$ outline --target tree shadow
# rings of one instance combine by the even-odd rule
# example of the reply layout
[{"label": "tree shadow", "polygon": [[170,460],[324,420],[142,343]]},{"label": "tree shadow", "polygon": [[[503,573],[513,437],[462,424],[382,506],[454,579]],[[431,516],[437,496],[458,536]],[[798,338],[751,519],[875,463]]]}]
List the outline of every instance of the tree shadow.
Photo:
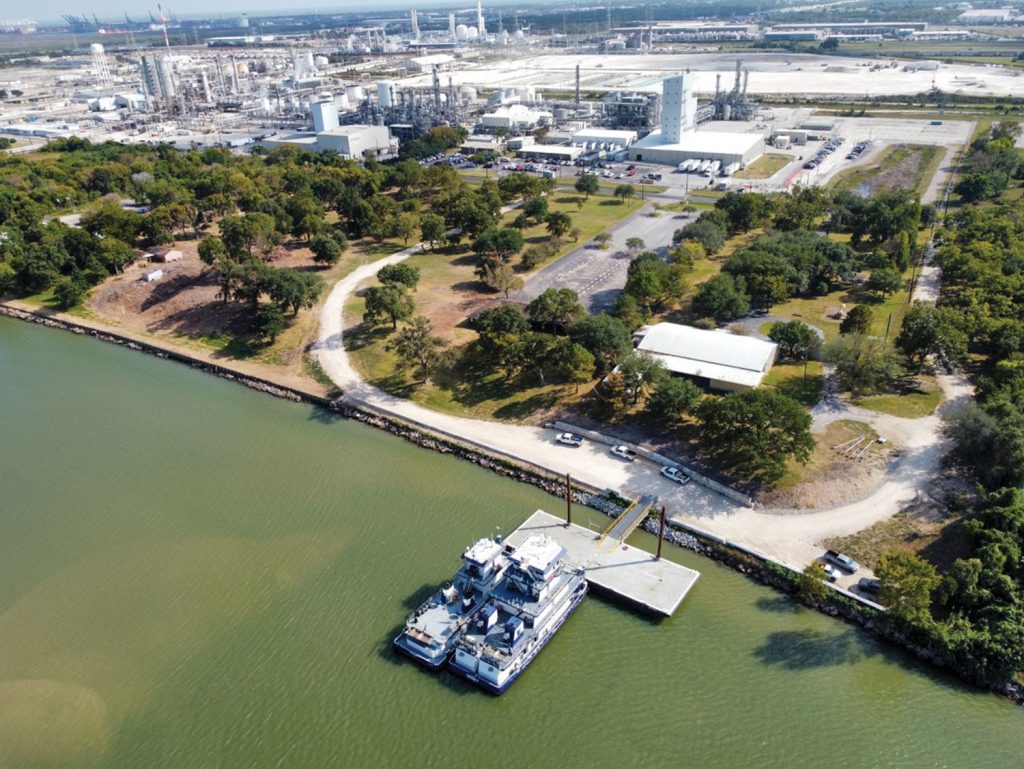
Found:
[{"label": "tree shadow", "polygon": [[762,664],[774,666],[793,672],[858,663],[866,657],[878,654],[877,649],[855,630],[849,629],[838,634],[834,634],[811,630],[782,631],[769,634],[764,643],[754,651],[754,655]]},{"label": "tree shadow", "polygon": [[506,404],[495,411],[494,416],[499,419],[519,420],[525,418],[538,411],[550,409],[558,403],[563,395],[558,391],[550,391],[537,394],[525,399]]},{"label": "tree shadow", "polygon": [[382,390],[394,396],[406,399],[410,399],[417,388],[423,382],[413,382],[408,379],[404,371],[398,370],[389,375],[373,380],[372,384]]},{"label": "tree shadow", "polygon": [[347,420],[346,416],[340,412],[319,406],[312,406],[307,419],[325,425],[330,425],[342,420]]},{"label": "tree shadow", "polygon": [[758,609],[768,612],[792,614],[798,612],[800,608],[799,604],[794,600],[785,596],[777,596],[773,597],[760,597],[755,601],[755,605]]},{"label": "tree shadow", "polygon": [[345,331],[345,345],[347,349],[352,350],[362,349],[388,337],[392,331],[391,327],[375,326],[364,323],[361,323]]},{"label": "tree shadow", "polygon": [[820,375],[812,375],[805,377],[800,374],[788,377],[778,382],[774,386],[777,391],[795,400],[805,406],[812,407],[820,401],[824,393],[824,378]]}]

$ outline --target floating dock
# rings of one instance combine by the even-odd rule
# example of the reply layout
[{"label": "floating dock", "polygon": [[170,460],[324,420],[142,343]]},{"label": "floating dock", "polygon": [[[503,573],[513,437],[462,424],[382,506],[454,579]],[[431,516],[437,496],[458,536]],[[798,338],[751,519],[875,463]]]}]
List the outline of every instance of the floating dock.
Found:
[{"label": "floating dock", "polygon": [[664,559],[659,559],[646,551],[615,541],[611,542],[601,534],[563,520],[539,509],[504,540],[515,547],[532,534],[545,534],[566,549],[568,563],[584,570],[588,583],[599,591],[610,594],[655,615],[671,616],[701,575],[696,571]]}]

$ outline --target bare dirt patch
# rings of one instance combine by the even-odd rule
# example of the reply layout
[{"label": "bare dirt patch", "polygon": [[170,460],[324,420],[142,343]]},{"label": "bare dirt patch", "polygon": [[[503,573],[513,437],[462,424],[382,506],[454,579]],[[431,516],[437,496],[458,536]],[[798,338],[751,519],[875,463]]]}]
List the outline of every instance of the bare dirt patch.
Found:
[{"label": "bare dirt patch", "polygon": [[[786,474],[774,489],[765,490],[757,498],[769,509],[816,509],[834,506],[865,495],[881,483],[886,473],[889,462],[896,456],[896,450],[891,443],[880,445],[875,443],[858,458],[857,453],[876,435],[867,423],[850,420],[840,420],[829,424],[822,434],[815,435],[818,444],[806,466],[791,462]],[[832,448],[865,436],[862,442],[848,450]]]}]

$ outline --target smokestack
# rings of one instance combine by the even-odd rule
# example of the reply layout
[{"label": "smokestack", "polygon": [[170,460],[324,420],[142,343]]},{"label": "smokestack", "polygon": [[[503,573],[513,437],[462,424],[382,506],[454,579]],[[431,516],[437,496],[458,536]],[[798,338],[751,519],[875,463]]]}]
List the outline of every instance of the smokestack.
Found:
[{"label": "smokestack", "polygon": [[482,4],[481,0],[478,0],[477,7],[477,17],[478,35],[481,40],[486,36],[486,30],[482,8]]},{"label": "smokestack", "polygon": [[580,66],[578,63],[575,68],[575,107],[577,112],[579,111],[581,102],[580,89]]},{"label": "smokestack", "polygon": [[743,85],[742,96],[744,100],[746,99],[749,77],[749,70],[745,70],[744,73]]},{"label": "smokestack", "polygon": [[456,38],[456,32],[455,17],[454,12],[449,12],[449,38],[454,41]]}]

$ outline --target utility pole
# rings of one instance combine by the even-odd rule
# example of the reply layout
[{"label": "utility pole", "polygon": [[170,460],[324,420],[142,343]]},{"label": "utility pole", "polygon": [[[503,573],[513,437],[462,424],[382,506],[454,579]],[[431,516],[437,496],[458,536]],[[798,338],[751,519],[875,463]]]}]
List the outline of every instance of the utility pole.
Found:
[{"label": "utility pole", "polygon": [[569,527],[572,523],[572,488],[571,475],[566,472],[566,526]]},{"label": "utility pole", "polygon": [[887,343],[888,335],[889,337],[891,323],[892,319],[892,312],[888,316],[886,328],[883,341],[883,344]]},{"label": "utility pole", "polygon": [[660,560],[662,555],[662,546],[663,542],[666,517],[666,509],[663,504],[660,509],[659,520],[659,528],[656,560]]}]

